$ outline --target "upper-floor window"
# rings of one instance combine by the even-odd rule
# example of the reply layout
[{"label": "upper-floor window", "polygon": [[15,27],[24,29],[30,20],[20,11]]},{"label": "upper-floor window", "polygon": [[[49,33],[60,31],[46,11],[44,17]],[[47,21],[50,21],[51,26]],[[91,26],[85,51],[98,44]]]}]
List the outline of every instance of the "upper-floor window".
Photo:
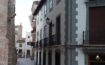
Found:
[{"label": "upper-floor window", "polygon": [[44,38],[48,37],[47,36],[47,26],[44,26]]},{"label": "upper-floor window", "polygon": [[62,0],[56,0],[56,4],[60,4],[58,3]]},{"label": "upper-floor window", "polygon": [[40,41],[42,38],[42,28],[40,31]]},{"label": "upper-floor window", "polygon": [[30,38],[30,36],[27,37]]},{"label": "upper-floor window", "polygon": [[47,14],[47,3],[46,3],[44,9],[44,13],[46,17]]},{"label": "upper-floor window", "polygon": [[19,44],[19,47],[22,47],[22,44]]},{"label": "upper-floor window", "polygon": [[39,32],[37,32],[37,42],[39,39]]},{"label": "upper-floor window", "polygon": [[50,10],[52,9],[53,5],[53,0],[49,0],[49,4]]}]

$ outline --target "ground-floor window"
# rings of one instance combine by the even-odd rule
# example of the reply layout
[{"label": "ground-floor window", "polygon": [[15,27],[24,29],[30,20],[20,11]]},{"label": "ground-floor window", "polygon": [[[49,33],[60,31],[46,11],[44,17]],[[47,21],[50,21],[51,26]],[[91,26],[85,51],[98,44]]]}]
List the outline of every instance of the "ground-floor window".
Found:
[{"label": "ground-floor window", "polygon": [[27,50],[27,57],[30,57],[30,50]]},{"label": "ground-floor window", "polygon": [[39,65],[41,65],[41,51],[39,54]]},{"label": "ground-floor window", "polygon": [[60,55],[60,50],[56,50],[55,53],[55,65],[60,65],[60,58],[61,60]]},{"label": "ground-floor window", "polygon": [[19,49],[19,53],[22,53],[22,49]]},{"label": "ground-floor window", "polygon": [[48,55],[48,65],[52,65],[52,52],[53,51],[49,50]]},{"label": "ground-floor window", "polygon": [[46,52],[44,50],[43,55],[43,65],[46,65]]}]

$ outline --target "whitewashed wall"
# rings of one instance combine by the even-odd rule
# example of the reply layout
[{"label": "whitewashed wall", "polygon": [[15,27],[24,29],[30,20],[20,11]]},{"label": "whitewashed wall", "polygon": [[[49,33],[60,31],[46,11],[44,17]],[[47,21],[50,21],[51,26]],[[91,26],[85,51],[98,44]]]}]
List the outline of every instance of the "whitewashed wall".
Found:
[{"label": "whitewashed wall", "polygon": [[[32,55],[32,47],[29,45],[27,45],[27,42],[31,42],[32,41],[32,37],[30,32],[26,32],[26,36],[25,45],[25,56],[26,58],[27,50],[30,50],[30,55]],[[30,36],[30,38],[27,37]]]}]

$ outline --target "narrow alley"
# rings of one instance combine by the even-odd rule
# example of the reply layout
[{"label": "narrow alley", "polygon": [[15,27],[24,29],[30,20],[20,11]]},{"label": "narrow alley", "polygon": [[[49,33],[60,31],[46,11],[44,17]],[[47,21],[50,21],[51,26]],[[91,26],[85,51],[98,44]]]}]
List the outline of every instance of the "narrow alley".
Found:
[{"label": "narrow alley", "polygon": [[34,61],[29,58],[18,58],[17,63],[17,65],[34,65]]},{"label": "narrow alley", "polygon": [[105,65],[105,0],[0,0],[0,65]]}]

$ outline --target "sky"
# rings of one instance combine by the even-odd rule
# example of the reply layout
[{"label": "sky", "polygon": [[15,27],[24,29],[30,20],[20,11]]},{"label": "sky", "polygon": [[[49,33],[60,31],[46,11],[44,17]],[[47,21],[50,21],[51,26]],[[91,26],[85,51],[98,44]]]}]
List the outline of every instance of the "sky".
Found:
[{"label": "sky", "polygon": [[26,37],[26,32],[30,32],[32,30],[31,25],[29,19],[30,14],[31,16],[31,10],[33,2],[33,0],[16,0],[16,14],[15,21],[15,25],[19,25],[21,23],[23,27],[22,36],[22,37]]}]

